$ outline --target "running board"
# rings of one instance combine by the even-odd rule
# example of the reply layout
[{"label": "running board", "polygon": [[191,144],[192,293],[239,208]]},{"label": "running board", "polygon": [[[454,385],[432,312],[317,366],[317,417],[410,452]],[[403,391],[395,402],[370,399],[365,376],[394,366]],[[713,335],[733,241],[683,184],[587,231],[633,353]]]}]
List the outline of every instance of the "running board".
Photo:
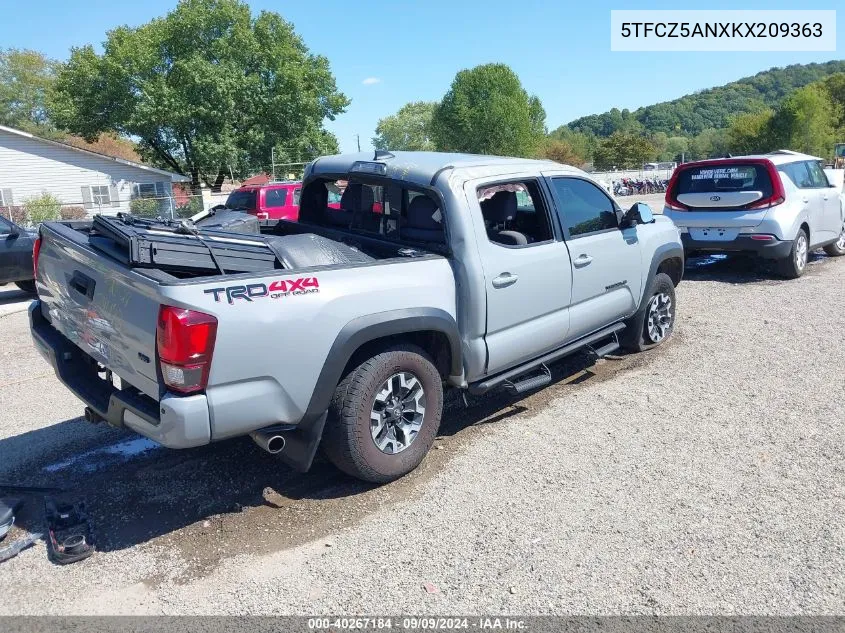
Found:
[{"label": "running board", "polygon": [[[611,353],[619,348],[618,339],[618,334],[626,328],[624,323],[616,323],[545,355],[497,375],[469,385],[468,390],[471,395],[480,395],[496,387],[509,384],[516,385],[521,383],[517,379],[529,372],[584,348],[590,348],[593,343],[597,343],[611,336],[615,337],[613,341],[593,351],[597,354],[604,355]],[[544,379],[542,375],[527,380]],[[527,390],[536,387],[529,387]]]},{"label": "running board", "polygon": [[550,384],[552,380],[551,370],[544,364],[540,365],[541,374],[523,378],[515,382],[507,380],[503,384],[504,387],[509,389],[518,394],[523,394],[546,386]]}]

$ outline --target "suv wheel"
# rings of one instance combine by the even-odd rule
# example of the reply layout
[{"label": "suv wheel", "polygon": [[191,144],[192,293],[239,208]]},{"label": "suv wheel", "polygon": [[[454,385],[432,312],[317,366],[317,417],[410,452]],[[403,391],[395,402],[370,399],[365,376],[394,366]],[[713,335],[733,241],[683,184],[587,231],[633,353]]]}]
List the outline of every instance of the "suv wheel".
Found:
[{"label": "suv wheel", "polygon": [[620,338],[620,343],[624,350],[639,352],[647,350],[659,345],[669,338],[673,332],[676,312],[676,304],[675,287],[670,277],[664,273],[658,273],[652,280],[644,301],[637,313],[626,322],[626,327]]},{"label": "suv wheel", "polygon": [[337,387],[330,407],[322,442],[325,455],[343,472],[369,482],[384,483],[397,479],[416,468],[432,446],[440,424],[443,405],[443,389],[440,375],[427,353],[414,345],[403,345],[390,348],[360,363],[347,374]]},{"label": "suv wheel", "polygon": [[779,262],[779,270],[781,275],[789,279],[794,279],[800,277],[805,272],[809,254],[809,244],[807,234],[803,229],[799,229],[793,244],[790,254]]},{"label": "suv wheel", "polygon": [[28,280],[26,281],[21,281],[15,282],[19,289],[25,292],[32,294],[37,294],[36,285],[34,280]]},{"label": "suv wheel", "polygon": [[825,247],[824,249],[827,255],[834,257],[845,255],[845,226],[843,226],[842,230],[836,242]]}]

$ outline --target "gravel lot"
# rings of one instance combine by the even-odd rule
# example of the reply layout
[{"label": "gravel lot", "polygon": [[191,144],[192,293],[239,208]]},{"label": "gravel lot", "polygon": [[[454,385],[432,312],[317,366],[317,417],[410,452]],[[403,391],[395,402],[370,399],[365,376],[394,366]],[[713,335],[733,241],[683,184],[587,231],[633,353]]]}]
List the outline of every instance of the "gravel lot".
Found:
[{"label": "gravel lot", "polygon": [[[265,614],[317,613],[688,614],[841,614],[845,600],[845,554],[842,396],[845,262],[816,255],[802,280],[779,281],[765,267],[741,260],[691,260],[678,292],[679,320],[672,342],[650,353],[591,363],[585,355],[555,367],[556,385],[521,400],[498,397],[483,398],[468,412],[452,401],[436,449],[416,472],[394,484],[375,489],[346,479],[322,461],[307,475],[294,474],[244,439],[180,453],[154,447],[120,431],[89,425],[78,418],[83,407],[58,383],[30,344],[25,312],[0,317],[0,480],[65,485],[86,500],[97,529],[100,551],[87,561],[62,568],[48,563],[42,543],[2,565],[0,614],[72,613]],[[39,505],[30,502],[11,538],[41,527]],[[57,599],[55,587],[74,599]]]}]

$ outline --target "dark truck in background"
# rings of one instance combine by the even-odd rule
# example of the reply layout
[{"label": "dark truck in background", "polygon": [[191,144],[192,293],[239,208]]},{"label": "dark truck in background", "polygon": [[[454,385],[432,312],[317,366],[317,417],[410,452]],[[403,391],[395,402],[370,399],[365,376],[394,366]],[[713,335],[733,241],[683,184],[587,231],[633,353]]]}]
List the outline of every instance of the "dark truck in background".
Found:
[{"label": "dark truck in background", "polygon": [[0,286],[10,283],[14,283],[22,290],[29,293],[35,293],[35,287],[33,267],[33,249],[38,229],[27,229],[20,226],[5,217],[0,216]]}]

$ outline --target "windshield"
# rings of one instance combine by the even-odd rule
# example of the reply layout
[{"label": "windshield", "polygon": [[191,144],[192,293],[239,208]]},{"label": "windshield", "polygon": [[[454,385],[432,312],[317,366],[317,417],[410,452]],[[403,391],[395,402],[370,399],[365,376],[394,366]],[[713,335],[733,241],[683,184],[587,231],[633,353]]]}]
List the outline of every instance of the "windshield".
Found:
[{"label": "windshield", "polygon": [[236,190],[231,193],[227,199],[225,206],[230,209],[241,210],[251,210],[256,208],[256,190]]}]

